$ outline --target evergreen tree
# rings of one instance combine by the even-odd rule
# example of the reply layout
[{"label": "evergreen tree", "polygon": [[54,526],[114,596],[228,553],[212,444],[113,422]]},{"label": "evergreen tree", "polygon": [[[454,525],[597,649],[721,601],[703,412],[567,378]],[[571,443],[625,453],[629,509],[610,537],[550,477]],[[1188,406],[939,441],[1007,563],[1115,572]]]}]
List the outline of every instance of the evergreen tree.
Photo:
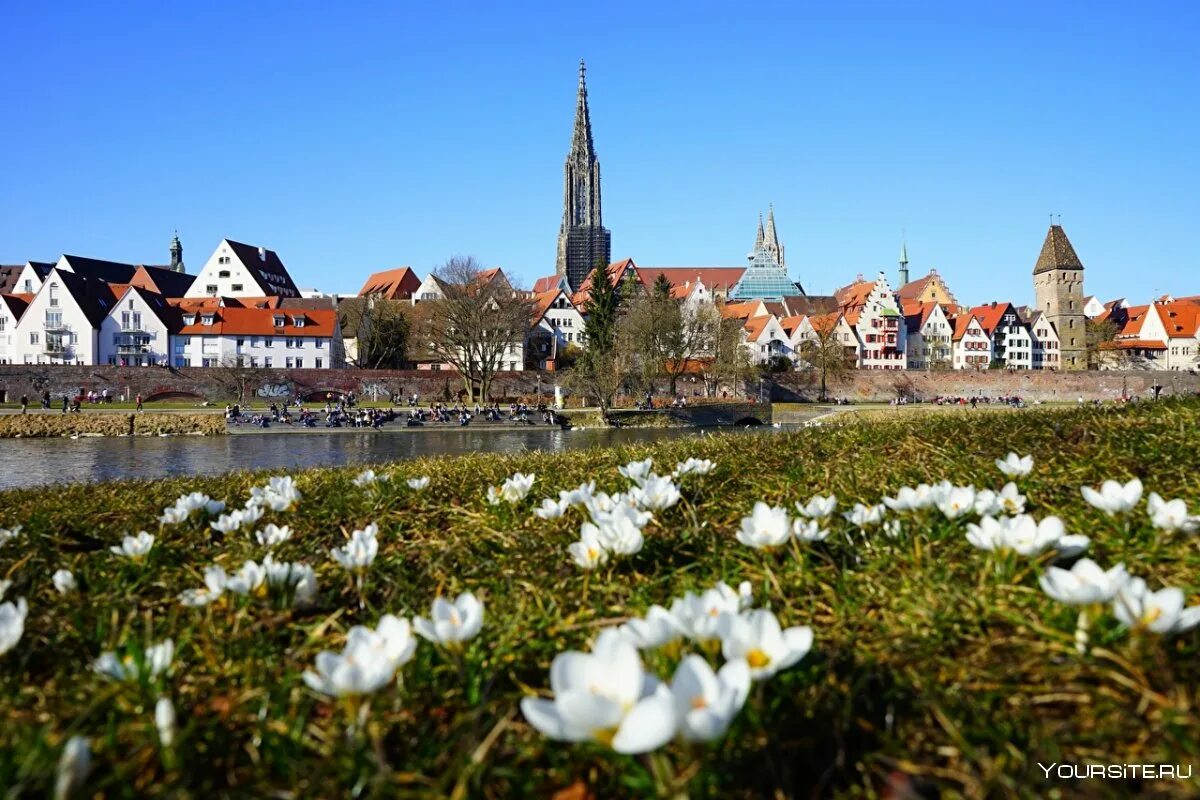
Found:
[{"label": "evergreen tree", "polygon": [[664,273],[659,273],[654,283],[652,291],[653,297],[657,300],[670,300],[671,292],[672,287],[670,282],[666,277]]},{"label": "evergreen tree", "polygon": [[587,354],[608,353],[612,351],[615,338],[617,318],[621,301],[621,291],[613,283],[606,267],[603,263],[599,263],[593,273],[589,299],[584,307],[587,318],[584,329]]}]

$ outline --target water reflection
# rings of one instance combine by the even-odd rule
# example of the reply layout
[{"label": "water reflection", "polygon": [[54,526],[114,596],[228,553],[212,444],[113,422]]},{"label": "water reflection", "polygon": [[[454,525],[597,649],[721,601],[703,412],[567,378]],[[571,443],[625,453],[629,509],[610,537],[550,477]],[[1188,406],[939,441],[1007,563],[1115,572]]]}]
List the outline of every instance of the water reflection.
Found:
[{"label": "water reflection", "polygon": [[451,455],[484,452],[516,452],[535,449],[549,451],[642,442],[699,434],[697,429],[597,429],[566,431],[553,428],[490,432],[458,428],[441,431],[373,435],[363,434],[246,435],[213,437],[46,439],[0,439],[0,489],[37,486],[57,483],[107,481],[125,478],[154,478],[200,474],[215,474],[238,469],[286,469],[388,461],[434,455]]}]

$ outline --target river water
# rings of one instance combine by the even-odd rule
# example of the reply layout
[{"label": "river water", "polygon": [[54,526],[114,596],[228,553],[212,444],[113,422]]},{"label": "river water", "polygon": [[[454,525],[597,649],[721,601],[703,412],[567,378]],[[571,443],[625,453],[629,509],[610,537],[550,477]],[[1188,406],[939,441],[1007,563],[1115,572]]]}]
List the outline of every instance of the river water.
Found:
[{"label": "river water", "polygon": [[[242,469],[289,469],[374,463],[427,456],[531,450],[560,451],[570,449],[649,442],[672,437],[700,435],[699,429],[645,428],[562,430],[553,427],[513,431],[455,430],[373,434],[366,433],[256,434],[207,437],[203,436],[58,439],[0,439],[0,490],[60,483],[108,481],[126,478],[151,478],[220,473]],[[754,430],[772,431],[769,427]]]}]

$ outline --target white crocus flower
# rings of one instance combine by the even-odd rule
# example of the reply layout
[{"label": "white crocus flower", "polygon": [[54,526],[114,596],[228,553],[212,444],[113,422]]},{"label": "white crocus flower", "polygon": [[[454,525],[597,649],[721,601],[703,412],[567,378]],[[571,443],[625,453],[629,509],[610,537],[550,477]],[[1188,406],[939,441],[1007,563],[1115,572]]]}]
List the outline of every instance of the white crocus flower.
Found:
[{"label": "white crocus flower", "polygon": [[759,500],[754,506],[751,515],[742,518],[741,527],[736,536],[737,540],[743,544],[758,549],[769,549],[783,545],[792,535],[792,524],[786,509],[781,507],[768,505]]},{"label": "white crocus flower", "polygon": [[228,584],[228,577],[226,571],[218,565],[207,567],[204,573],[205,589],[190,589],[183,592],[179,597],[181,604],[190,607],[196,607],[208,605],[220,597],[226,589]]},{"label": "white crocus flower", "polygon": [[578,488],[571,490],[561,490],[559,494],[560,502],[567,506],[582,506],[586,507],[592,499],[595,493],[595,480],[581,484]]},{"label": "white crocus flower", "polygon": [[5,654],[17,644],[23,635],[25,623],[28,612],[28,606],[25,598],[19,598],[14,601],[10,601],[0,604],[0,655]]},{"label": "white crocus flower", "polygon": [[1166,501],[1155,492],[1149,494],[1147,508],[1150,519],[1155,528],[1169,533],[1179,531],[1187,533],[1195,532],[1200,526],[1200,516],[1189,515],[1186,503],[1182,498]]},{"label": "white crocus flower", "polygon": [[1031,455],[1020,457],[1014,452],[1009,452],[1004,459],[997,459],[995,462],[997,468],[1006,476],[1017,478],[1026,476],[1032,471],[1033,465],[1033,459]]},{"label": "white crocus flower", "polygon": [[140,667],[132,655],[127,654],[120,659],[114,651],[105,651],[94,661],[92,666],[94,671],[110,679],[118,681],[135,681],[143,677],[153,679],[167,672],[173,660],[174,644],[172,639],[167,639],[162,642],[148,647],[144,652]]},{"label": "white crocus flower", "polygon": [[59,569],[53,574],[52,579],[53,584],[60,594],[65,595],[72,593],[77,589],[77,582],[73,574],[69,570],[63,569]]},{"label": "white crocus flower", "polygon": [[190,513],[187,509],[176,506],[172,506],[164,509],[162,515],[158,518],[161,525],[176,525],[184,522],[189,518]]},{"label": "white crocus flower", "polygon": [[155,724],[159,739],[163,747],[172,747],[176,734],[176,715],[174,707],[170,699],[165,696],[159,698],[155,707]]},{"label": "white crocus flower", "polygon": [[624,638],[640,650],[657,648],[682,638],[685,634],[683,627],[672,613],[660,605],[652,605],[643,618],[632,618],[618,628]]},{"label": "white crocus flower", "polygon": [[500,498],[511,504],[519,503],[528,495],[537,477],[533,474],[526,474],[517,472],[504,481],[500,488]]},{"label": "white crocus flower", "polygon": [[644,480],[650,475],[653,461],[650,457],[644,460],[631,462],[618,468],[619,474],[628,479],[636,485],[641,485]]},{"label": "white crocus flower", "polygon": [[499,505],[502,499],[501,489],[495,486],[488,486],[486,498],[488,504],[494,506]]},{"label": "white crocus flower", "polygon": [[1106,571],[1101,568],[1092,559],[1084,558],[1076,562],[1069,570],[1053,566],[1049,566],[1039,582],[1044,592],[1052,598],[1067,605],[1079,606],[1109,602],[1130,578],[1122,563]]},{"label": "white crocus flower", "polygon": [[292,529],[288,526],[278,526],[273,523],[269,523],[261,529],[255,533],[256,539],[261,546],[271,548],[291,539],[292,535]]},{"label": "white crocus flower", "polygon": [[892,519],[884,522],[881,528],[881,532],[890,539],[896,539],[901,535],[902,531],[901,521],[898,519]]},{"label": "white crocus flower", "polygon": [[664,510],[678,503],[681,497],[678,488],[671,478],[651,474],[642,481],[641,485],[632,489],[629,494],[632,499],[640,508],[655,511]]},{"label": "white crocus flower", "polygon": [[229,577],[226,583],[226,590],[235,594],[246,596],[258,594],[260,588],[264,586],[266,578],[266,573],[262,566],[251,560],[247,560],[235,574]]},{"label": "white crocus flower", "polygon": [[677,669],[670,685],[677,720],[679,736],[687,741],[713,741],[722,737],[743,706],[749,693],[751,678],[750,668],[745,660],[740,659],[727,662],[716,674],[708,662],[700,656],[692,654],[685,657]]},{"label": "white crocus flower", "polygon": [[883,504],[894,511],[915,511],[927,507],[932,499],[930,489],[927,485],[923,484],[916,488],[906,486],[899,489],[895,497],[882,497]]},{"label": "white crocus flower", "polygon": [[688,637],[697,642],[707,642],[719,638],[718,626],[721,618],[726,615],[736,615],[751,605],[752,601],[750,582],[743,582],[736,591],[721,581],[714,587],[698,595],[690,591],[673,602],[670,611]]},{"label": "white crocus flower", "polygon": [[540,506],[534,510],[533,515],[544,520],[552,520],[562,517],[566,510],[567,506],[561,501],[556,501],[550,498],[545,498]]},{"label": "white crocus flower", "polygon": [[974,510],[976,498],[976,489],[971,486],[954,486],[944,493],[944,497],[937,503],[937,507],[947,519],[955,519]]},{"label": "white crocus flower", "polygon": [[57,764],[54,793],[54,800],[66,800],[82,788],[91,770],[91,753],[89,741],[86,737],[75,735],[67,741]]},{"label": "white crocus flower", "polygon": [[354,530],[350,538],[344,547],[339,548],[335,547],[331,551],[332,558],[348,571],[360,573],[365,572],[372,564],[378,552],[377,525],[373,523],[361,530]]},{"label": "white crocus flower", "polygon": [[1012,551],[1024,556],[1036,556],[1050,549],[1057,549],[1062,556],[1073,555],[1086,549],[1089,543],[1088,537],[1080,535],[1067,536],[1062,522],[1058,517],[1048,516],[1039,522],[1027,514],[1011,517],[984,517],[978,524],[968,523],[966,537],[971,544],[980,549],[992,551]]},{"label": "white crocus flower", "polygon": [[574,742],[593,740],[624,754],[638,754],[652,751],[667,743],[677,733],[673,699],[669,690],[645,672],[637,650],[614,629],[600,633],[590,653],[571,651],[560,653],[552,664],[549,678],[554,699],[527,697],[521,701],[521,712],[532,726],[550,739]]},{"label": "white crocus flower", "polygon": [[317,595],[317,586],[315,572],[311,566],[303,563],[276,562],[269,554],[263,561],[262,567],[265,573],[268,589],[285,598],[290,598],[294,606],[306,606],[314,603]]},{"label": "white crocus flower", "polygon": [[1141,498],[1143,491],[1143,484],[1139,479],[1135,478],[1123,485],[1114,480],[1105,480],[1098,491],[1086,486],[1081,488],[1081,494],[1086,502],[1094,507],[1111,515],[1127,512],[1137,505]]},{"label": "white crocus flower", "polygon": [[406,481],[409,488],[415,491],[422,491],[428,487],[430,483],[430,479],[427,475],[415,478],[411,478]]},{"label": "white crocus flower", "polygon": [[380,479],[373,469],[366,469],[357,475],[352,482],[356,487],[363,487],[371,485]]},{"label": "white crocus flower", "polygon": [[1000,508],[1000,513],[1014,516],[1024,513],[1026,501],[1025,495],[1021,494],[1017,486],[1014,482],[1008,482],[1002,489],[997,497]]},{"label": "white crocus flower", "polygon": [[973,510],[976,515],[981,516],[996,516],[1001,514],[1004,508],[999,496],[995,491],[988,489],[977,491]]},{"label": "white crocus flower", "polygon": [[306,671],[303,676],[307,685],[314,690],[332,697],[360,696],[374,693],[392,681],[397,669],[411,659],[416,647],[409,622],[389,614],[384,616],[374,630],[365,626],[355,626],[348,632],[345,645],[341,653],[323,651],[316,656],[315,671]]},{"label": "white crocus flower", "polygon": [[640,552],[644,544],[644,536],[635,511],[619,507],[610,512],[597,515],[595,523],[584,523],[581,527],[581,541],[587,541],[589,536],[594,536],[606,550],[615,555],[633,555]]},{"label": "white crocus flower", "polygon": [[243,523],[243,514],[242,510],[235,510],[227,514],[220,515],[216,521],[210,523],[210,527],[214,530],[227,535],[240,529]]},{"label": "white crocus flower", "polygon": [[10,529],[0,528],[0,547],[2,547],[20,535],[22,528],[20,524]]},{"label": "white crocus flower", "polygon": [[861,503],[856,503],[854,507],[843,515],[847,521],[863,530],[881,523],[884,518],[885,506],[881,504],[867,506]]},{"label": "white crocus flower", "polygon": [[815,542],[824,540],[830,535],[830,531],[821,527],[822,523],[820,519],[802,519],[798,518],[793,521],[792,528],[792,536],[799,541],[807,543]]},{"label": "white crocus flower", "polygon": [[1113,613],[1122,624],[1136,631],[1148,631],[1161,634],[1179,633],[1200,624],[1200,606],[1184,607],[1185,597],[1183,591],[1176,587],[1168,587],[1151,592],[1142,578],[1131,578],[1116,594],[1113,601]]},{"label": "white crocus flower", "polygon": [[142,530],[135,536],[125,536],[120,545],[116,545],[109,548],[112,553],[134,560],[138,560],[146,556],[154,545],[155,537]]},{"label": "white crocus flower", "polygon": [[568,545],[568,552],[576,565],[585,570],[592,570],[608,561],[608,553],[599,536],[598,529],[590,523],[585,523],[582,528],[580,541]]},{"label": "white crocus flower", "polygon": [[724,615],[718,627],[722,643],[722,652],[727,660],[744,659],[749,666],[751,677],[755,680],[765,679],[793,665],[806,655],[811,648],[813,640],[812,629],[806,626],[798,626],[783,630],[774,614],[767,609],[758,609],[739,615]]},{"label": "white crocus flower", "polygon": [[470,592],[463,592],[452,603],[440,597],[434,599],[430,620],[420,617],[414,619],[413,626],[416,633],[427,640],[447,646],[458,646],[476,636],[481,629],[484,611],[482,603]]},{"label": "white crocus flower", "polygon": [[825,496],[821,496],[817,495],[812,497],[807,504],[802,506],[798,501],[796,505],[797,512],[812,519],[822,520],[831,516],[837,508],[837,499],[835,495]]},{"label": "white crocus flower", "polygon": [[690,475],[706,475],[714,468],[714,464],[711,460],[705,459],[689,458],[685,461],[677,463],[676,469],[671,474],[677,479]]},{"label": "white crocus flower", "polygon": [[266,486],[251,489],[251,498],[246,508],[264,506],[276,512],[287,511],[301,499],[301,495],[296,487],[294,479],[290,476],[272,477]]},{"label": "white crocus flower", "polygon": [[252,525],[260,520],[264,514],[264,509],[262,505],[255,503],[248,503],[245,507],[236,513],[240,515],[240,521],[242,525]]}]

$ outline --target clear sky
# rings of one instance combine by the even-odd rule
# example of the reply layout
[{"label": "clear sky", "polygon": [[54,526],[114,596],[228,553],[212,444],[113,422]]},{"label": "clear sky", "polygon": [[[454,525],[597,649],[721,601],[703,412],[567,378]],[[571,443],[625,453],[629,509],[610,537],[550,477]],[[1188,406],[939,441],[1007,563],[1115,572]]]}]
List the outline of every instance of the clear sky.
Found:
[{"label": "clear sky", "polygon": [[745,264],[759,211],[773,201],[789,268],[815,294],[884,268],[893,280],[903,230],[915,277],[936,266],[963,302],[1032,301],[1031,272],[1051,213],[1058,214],[1086,267],[1086,291],[1103,297],[1200,293],[1200,3],[1017,2],[641,3],[439,3],[219,2],[187,3],[5,4],[0,20],[5,57],[0,73],[0,263],[55,259],[62,252],[133,262],[165,263],[171,231],[178,228],[193,272],[224,236],[276,249],[301,286],[354,293],[370,271],[410,264],[422,274],[454,254],[471,254],[527,283],[552,271],[580,57],[586,58],[594,134],[602,169],[605,224],[612,230],[613,259],[629,256],[645,266]]}]

